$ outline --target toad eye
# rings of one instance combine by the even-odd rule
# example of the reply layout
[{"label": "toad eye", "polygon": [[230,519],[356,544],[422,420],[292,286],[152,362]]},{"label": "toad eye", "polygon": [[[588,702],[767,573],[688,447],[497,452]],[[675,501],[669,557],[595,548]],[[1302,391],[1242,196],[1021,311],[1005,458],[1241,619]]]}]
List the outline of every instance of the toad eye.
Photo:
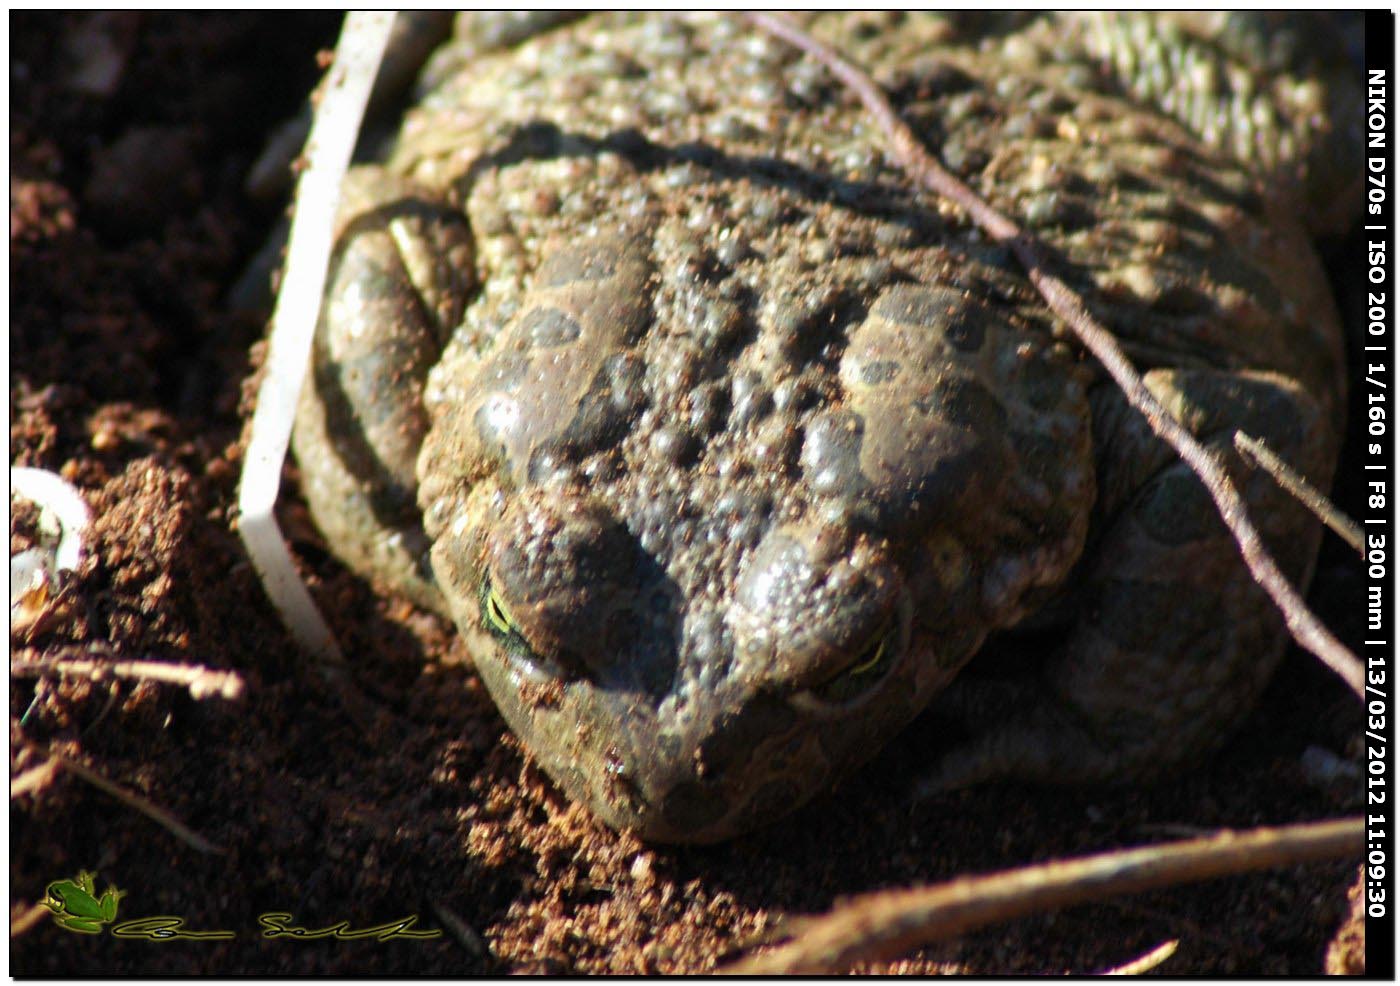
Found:
[{"label": "toad eye", "polygon": [[480,626],[496,640],[503,651],[518,662],[516,667],[527,668],[533,673],[561,680],[568,680],[577,676],[576,665],[567,663],[561,653],[542,653],[527,639],[521,626],[511,612],[503,595],[493,585],[488,574],[481,581],[478,596],[480,611]]},{"label": "toad eye", "polygon": [[488,575],[481,581],[480,600],[482,626],[503,643],[515,650],[522,650],[527,654],[533,653],[500,593],[494,588]]},{"label": "toad eye", "polygon": [[483,617],[488,627],[501,635],[508,635],[514,632],[518,632],[506,606],[499,593],[495,588],[490,586],[488,581],[486,585],[485,601],[483,605]]},{"label": "toad eye", "polygon": [[898,625],[894,619],[887,620],[859,652],[853,663],[813,691],[822,700],[836,703],[850,701],[876,685],[893,665],[898,649]]}]

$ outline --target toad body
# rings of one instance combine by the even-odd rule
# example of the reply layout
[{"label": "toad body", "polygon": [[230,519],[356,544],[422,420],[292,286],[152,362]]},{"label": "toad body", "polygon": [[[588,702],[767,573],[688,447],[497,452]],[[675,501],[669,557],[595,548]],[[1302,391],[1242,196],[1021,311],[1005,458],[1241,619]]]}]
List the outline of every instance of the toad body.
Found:
[{"label": "toad body", "polygon": [[[454,618],[502,715],[559,785],[611,824],[659,841],[715,841],[781,816],[867,760],[949,685],[992,635],[1033,626],[1055,642],[988,699],[969,688],[973,739],[937,759],[942,784],[1005,776],[1075,784],[1139,779],[1189,763],[1224,738],[1261,691],[1285,643],[1282,621],[1249,576],[1207,495],[1048,311],[1011,255],[892,164],[868,115],[820,66],[734,17],[609,14],[566,20],[469,15],[424,70],[415,102],[382,162],[351,173],[313,378],[300,407],[296,444],[310,506],[329,543],[351,566]],[[873,74],[920,137],[983,196],[1028,227],[1133,358],[1155,395],[1230,466],[1270,547],[1292,578],[1308,578],[1319,534],[1301,509],[1229,452],[1236,428],[1257,436],[1318,484],[1329,482],[1340,437],[1342,359],[1337,314],[1308,236],[1346,220],[1346,178],[1358,174],[1356,131],[1338,124],[1351,91],[1313,22],[1218,15],[919,15],[865,13],[812,16],[809,28]]]}]

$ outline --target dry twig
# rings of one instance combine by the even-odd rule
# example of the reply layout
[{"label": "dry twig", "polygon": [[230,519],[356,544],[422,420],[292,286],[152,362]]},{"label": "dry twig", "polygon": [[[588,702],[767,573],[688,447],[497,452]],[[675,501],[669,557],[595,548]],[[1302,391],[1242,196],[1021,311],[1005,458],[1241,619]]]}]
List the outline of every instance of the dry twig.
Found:
[{"label": "dry twig", "polygon": [[1265,471],[1286,491],[1306,507],[1359,554],[1364,555],[1364,535],[1361,527],[1335,507],[1324,494],[1309,483],[1303,476],[1272,452],[1263,441],[1238,430],[1234,436],[1234,446],[1243,455]]},{"label": "dry twig", "polygon": [[46,786],[58,774],[59,764],[55,759],[50,759],[11,780],[9,796],[13,799],[39,790]]},{"label": "dry twig", "polygon": [[172,815],[149,800],[110,781],[95,771],[55,751],[49,751],[52,760],[90,784],[147,816],[193,848],[203,853],[222,854],[224,850],[187,827]]},{"label": "dry twig", "polygon": [[45,917],[53,913],[41,903],[35,903],[27,910],[11,921],[11,939],[16,938],[26,933],[34,927]]},{"label": "dry twig", "polygon": [[243,679],[235,672],[217,670],[195,665],[175,664],[150,660],[108,662],[60,655],[39,660],[11,662],[11,674],[17,677],[30,677],[53,673],[82,675],[94,680],[102,680],[109,676],[130,679],[159,681],[185,686],[196,701],[213,695],[230,701],[240,698],[244,689]]},{"label": "dry twig", "polygon": [[1099,899],[1267,868],[1329,859],[1359,856],[1364,846],[1364,822],[1360,817],[1238,832],[1228,830],[1210,837],[1046,863],[984,876],[964,877],[930,887],[866,894],[802,926],[801,937],[770,952],[741,961],[721,971],[727,974],[749,975],[840,972],[857,963],[893,958],[930,942],[953,937],[985,925]]},{"label": "dry twig", "polygon": [[1177,951],[1179,944],[1178,940],[1173,939],[1165,942],[1136,959],[1100,973],[1104,976],[1119,976],[1140,975],[1157,967],[1167,960]]},{"label": "dry twig", "polygon": [[1037,242],[943,167],[899,117],[879,86],[865,73],[780,15],[752,13],[747,15],[758,27],[812,55],[858,96],[887,139],[889,153],[911,176],[964,211],[990,238],[1011,248],[1053,313],[1063,320],[1109,373],[1134,408],[1144,415],[1154,433],[1168,443],[1204,484],[1240,548],[1250,572],[1278,606],[1295,641],[1321,659],[1361,697],[1365,678],[1359,660],[1317,619],[1268,554],[1220,460],[1207,451],[1151,394],[1110,332],[1090,314],[1080,297],[1060,278],[1048,270]]},{"label": "dry twig", "polygon": [[477,958],[486,959],[491,957],[489,947],[479,933],[469,925],[454,911],[437,900],[429,901],[430,908],[448,932],[464,949]]}]

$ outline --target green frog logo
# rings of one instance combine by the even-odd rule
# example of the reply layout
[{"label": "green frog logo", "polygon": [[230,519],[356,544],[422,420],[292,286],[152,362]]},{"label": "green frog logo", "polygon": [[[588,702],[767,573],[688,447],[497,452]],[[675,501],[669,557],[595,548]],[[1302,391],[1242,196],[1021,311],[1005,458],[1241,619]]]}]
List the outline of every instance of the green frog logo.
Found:
[{"label": "green frog logo", "polygon": [[84,934],[100,934],[103,926],[115,920],[119,901],[126,894],[111,884],[98,898],[93,873],[82,870],[74,880],[60,880],[50,883],[46,889],[46,896],[39,902],[55,914],[55,923],[68,930]]}]

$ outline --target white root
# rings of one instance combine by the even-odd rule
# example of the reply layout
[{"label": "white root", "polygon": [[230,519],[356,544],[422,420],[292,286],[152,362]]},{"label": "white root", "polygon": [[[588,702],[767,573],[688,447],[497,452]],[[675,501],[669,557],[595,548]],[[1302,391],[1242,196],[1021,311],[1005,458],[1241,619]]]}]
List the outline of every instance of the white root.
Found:
[{"label": "white root", "polygon": [[17,495],[41,507],[41,532],[57,539],[53,557],[59,570],[74,570],[79,566],[84,546],[83,535],[91,517],[91,512],[81,494],[63,478],[47,470],[23,467],[12,467],[10,473],[12,495]]},{"label": "white root", "polygon": [[91,518],[91,511],[79,492],[63,478],[50,471],[25,467],[10,467],[11,494],[40,506],[39,531],[40,545],[13,555],[10,562],[10,606],[12,627],[27,625],[36,617],[58,586],[58,574],[65,570],[76,570],[80,565],[85,547],[85,534]]},{"label": "white root", "polygon": [[253,565],[296,642],[323,661],[342,661],[338,645],[297,572],[273,513],[299,393],[306,375],[332,248],[332,231],[342,183],[358,134],[365,108],[395,15],[383,12],[348,13],[317,107],[305,154],[306,167],[299,179],[282,287],[273,314],[264,379],[259,390],[240,487],[238,528]]}]

